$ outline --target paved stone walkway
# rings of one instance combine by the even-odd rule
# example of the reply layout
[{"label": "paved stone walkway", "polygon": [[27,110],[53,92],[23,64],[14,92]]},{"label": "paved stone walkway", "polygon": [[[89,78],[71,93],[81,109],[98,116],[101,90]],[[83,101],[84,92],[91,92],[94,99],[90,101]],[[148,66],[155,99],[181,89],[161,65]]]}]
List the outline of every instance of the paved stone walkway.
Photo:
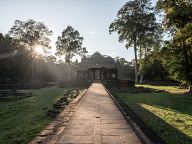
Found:
[{"label": "paved stone walkway", "polygon": [[139,140],[129,125],[126,121],[116,105],[115,104],[104,88],[102,84],[97,83],[93,83],[89,88],[87,93],[82,102],[78,107],[72,117],[67,126],[60,136],[58,138],[56,143],[59,144],[78,144],[82,143],[103,144],[140,144]]}]

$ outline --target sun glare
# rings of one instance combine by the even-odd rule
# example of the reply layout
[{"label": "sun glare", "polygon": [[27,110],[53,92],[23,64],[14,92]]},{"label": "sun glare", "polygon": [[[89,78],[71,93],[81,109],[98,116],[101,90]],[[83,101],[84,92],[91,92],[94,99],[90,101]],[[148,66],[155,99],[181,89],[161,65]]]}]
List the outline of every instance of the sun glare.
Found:
[{"label": "sun glare", "polygon": [[41,55],[44,54],[43,48],[41,46],[37,46],[36,45],[35,50],[36,53]]}]

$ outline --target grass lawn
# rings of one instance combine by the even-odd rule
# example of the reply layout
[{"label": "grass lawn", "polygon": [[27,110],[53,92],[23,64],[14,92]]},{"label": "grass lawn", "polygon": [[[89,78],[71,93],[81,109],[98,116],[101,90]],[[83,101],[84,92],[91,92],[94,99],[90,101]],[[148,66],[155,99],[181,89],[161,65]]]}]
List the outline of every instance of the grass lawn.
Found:
[{"label": "grass lawn", "polygon": [[188,91],[185,89],[179,89],[179,86],[161,86],[147,85],[138,85],[140,84],[136,85],[136,87],[141,87],[154,89],[161,90],[172,93],[177,94],[182,94]]},{"label": "grass lawn", "polygon": [[167,93],[163,92],[159,93],[154,92],[150,93],[137,93],[137,94],[126,92],[128,93],[116,93],[138,116],[162,138],[167,144],[192,144],[192,95],[188,95],[176,94],[175,93],[181,93],[185,91],[186,90],[181,90],[176,87],[166,86],[156,86],[144,85],[144,87],[148,88],[152,88],[161,90],[165,90],[173,93]]},{"label": "grass lawn", "polygon": [[52,108],[52,104],[58,99],[61,97],[64,92],[64,90],[65,89],[54,86],[52,87],[44,88],[37,90],[28,90],[33,93],[33,97],[17,100],[12,101],[0,102],[0,144],[22,144],[27,143],[32,139],[34,138],[36,134],[42,130],[47,124],[51,122],[52,119],[50,117],[46,116],[46,113],[48,109]]}]

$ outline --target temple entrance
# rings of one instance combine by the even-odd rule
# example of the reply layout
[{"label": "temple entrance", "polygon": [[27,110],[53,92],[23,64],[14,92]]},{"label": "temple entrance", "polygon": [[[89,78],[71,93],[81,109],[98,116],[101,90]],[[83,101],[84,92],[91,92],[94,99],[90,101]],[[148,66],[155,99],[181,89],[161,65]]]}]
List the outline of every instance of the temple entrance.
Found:
[{"label": "temple entrance", "polygon": [[87,72],[89,72],[91,76],[91,80],[94,81],[98,81],[105,80],[102,78],[104,78],[103,74],[104,68],[91,68],[87,70],[89,71]]},{"label": "temple entrance", "polygon": [[81,70],[77,71],[77,78],[83,80],[99,81],[108,80],[114,80],[118,79],[118,73],[116,68],[108,69],[104,67],[100,68],[90,68],[87,70]]},{"label": "temple entrance", "polygon": [[101,78],[100,71],[98,70],[95,71],[95,76],[93,80],[100,80]]}]

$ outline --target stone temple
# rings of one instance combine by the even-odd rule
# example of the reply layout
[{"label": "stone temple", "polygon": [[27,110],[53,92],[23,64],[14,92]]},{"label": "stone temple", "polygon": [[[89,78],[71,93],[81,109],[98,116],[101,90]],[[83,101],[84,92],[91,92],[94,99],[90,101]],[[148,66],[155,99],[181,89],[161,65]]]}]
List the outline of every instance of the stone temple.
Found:
[{"label": "stone temple", "polygon": [[93,53],[95,54],[85,57],[84,56],[81,60],[81,62],[79,65],[80,69],[77,72],[77,79],[80,80],[98,81],[113,80],[117,80],[118,78],[118,70],[115,66],[115,63],[113,58],[109,56],[105,55],[102,55],[98,52]]},{"label": "stone temple", "polygon": [[98,52],[96,52],[92,55],[88,56],[82,58],[78,68],[74,74],[73,79],[70,80],[72,81],[64,81],[59,84],[64,86],[62,87],[71,86],[82,86],[86,85],[88,86],[93,82],[101,82],[101,83],[117,87],[121,87],[134,86],[134,82],[130,80],[127,80],[122,78],[118,68],[116,66],[114,59],[111,57],[106,55],[102,55]]}]

